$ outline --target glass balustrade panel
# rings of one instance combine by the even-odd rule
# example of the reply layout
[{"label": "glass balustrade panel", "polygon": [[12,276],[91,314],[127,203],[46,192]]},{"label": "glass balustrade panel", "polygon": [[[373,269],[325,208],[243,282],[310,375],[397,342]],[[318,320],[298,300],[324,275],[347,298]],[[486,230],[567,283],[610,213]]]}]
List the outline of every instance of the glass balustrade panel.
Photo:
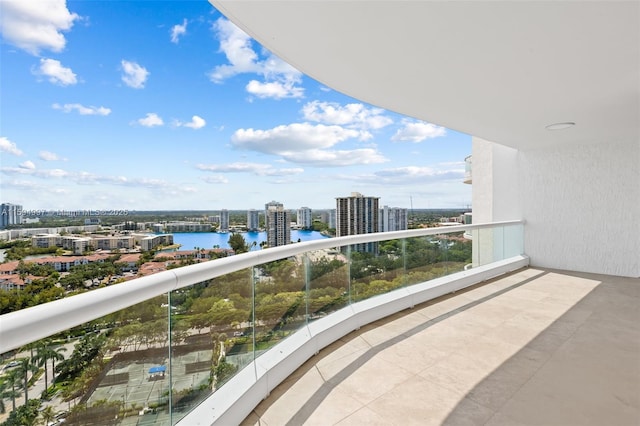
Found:
[{"label": "glass balustrade panel", "polygon": [[306,306],[306,258],[304,254],[259,265],[254,267],[255,293],[255,326],[256,357],[296,331],[305,324],[307,311]]},{"label": "glass balustrade panel", "polygon": [[405,265],[403,257],[403,239],[397,239],[351,246],[351,263],[350,267],[351,289],[351,302],[357,302],[374,296],[392,291],[405,285]]},{"label": "glass balustrade panel", "polygon": [[9,353],[11,360],[0,369],[0,382],[9,424],[37,424],[65,419],[65,424],[106,424],[137,425],[143,417],[157,424],[170,424],[169,398],[170,380],[168,308],[168,295],[161,295],[72,329],[67,330]]},{"label": "glass balustrade panel", "polygon": [[172,292],[170,296],[171,302],[171,344],[172,352],[171,375],[173,389],[172,400],[172,424],[177,421],[219,388],[234,375],[254,359],[252,318],[253,306],[252,273],[251,269],[245,269]]},{"label": "glass balustrade panel", "polygon": [[308,289],[307,297],[308,315],[308,320],[313,321],[330,314],[346,306],[349,302],[349,249],[332,248],[328,249],[311,251],[306,254],[308,265],[307,269]]},{"label": "glass balustrade panel", "polygon": [[505,226],[503,235],[504,241],[504,257],[508,258],[524,254],[524,243],[523,239],[524,229],[522,224],[513,225]]}]

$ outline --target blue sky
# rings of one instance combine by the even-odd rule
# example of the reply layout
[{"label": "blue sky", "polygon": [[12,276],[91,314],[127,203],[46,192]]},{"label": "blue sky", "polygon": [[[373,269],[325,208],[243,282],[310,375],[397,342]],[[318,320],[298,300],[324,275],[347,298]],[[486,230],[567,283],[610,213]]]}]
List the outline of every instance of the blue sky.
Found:
[{"label": "blue sky", "polygon": [[471,186],[463,184],[464,158],[472,152],[470,136],[372,106],[337,92],[291,68],[228,21],[206,1],[43,1],[1,0],[0,5],[0,156],[0,201],[23,205],[24,209],[75,210],[119,209],[128,210],[204,210],[261,208],[273,199],[292,209],[304,206],[318,209],[335,207],[335,198],[355,192],[380,197],[381,206],[424,208],[462,208],[471,205]]}]

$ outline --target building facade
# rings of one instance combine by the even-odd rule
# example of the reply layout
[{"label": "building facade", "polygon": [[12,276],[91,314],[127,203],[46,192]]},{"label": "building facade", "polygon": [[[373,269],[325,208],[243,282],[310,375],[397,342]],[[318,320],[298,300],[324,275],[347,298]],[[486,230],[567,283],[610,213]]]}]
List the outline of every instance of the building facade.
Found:
[{"label": "building facade", "polygon": [[258,231],[259,229],[259,213],[258,211],[254,209],[250,209],[247,213],[247,231],[252,232]]},{"label": "building facade", "polygon": [[22,223],[23,210],[22,205],[17,205],[8,203],[4,203],[0,205],[0,229],[3,229],[11,225],[18,225]]},{"label": "building facade", "polygon": [[269,225],[268,220],[269,222],[269,216],[268,212],[271,207],[278,208],[284,208],[283,204],[279,202],[275,201],[271,201],[271,202],[265,204],[265,229],[269,230]]},{"label": "building facade", "polygon": [[331,209],[322,213],[321,214],[321,220],[322,222],[327,224],[328,228],[333,229],[337,228],[336,227],[336,209]]},{"label": "building facade", "polygon": [[405,208],[401,208],[384,206],[379,213],[379,232],[386,232],[404,230],[408,230],[408,210]]},{"label": "building facade", "polygon": [[281,204],[279,205],[272,205],[268,207],[267,214],[265,218],[267,225],[267,242],[269,247],[274,247],[289,244],[291,241],[290,220],[290,216],[289,212],[285,210]]},{"label": "building facade", "polygon": [[229,230],[229,211],[223,208],[220,212],[220,226],[219,231],[222,232],[228,232]]},{"label": "building facade", "polygon": [[312,210],[307,207],[302,207],[297,210],[297,224],[300,228],[308,230],[308,229],[312,229],[312,221],[313,223]]},{"label": "building facade", "polygon": [[[366,197],[360,193],[354,192],[348,197],[341,197],[337,198],[336,211],[336,237],[363,234],[378,232],[379,220],[379,208],[378,210],[379,197]],[[373,253],[377,253],[377,243],[362,244],[354,245],[353,249],[357,251],[363,251]]]}]

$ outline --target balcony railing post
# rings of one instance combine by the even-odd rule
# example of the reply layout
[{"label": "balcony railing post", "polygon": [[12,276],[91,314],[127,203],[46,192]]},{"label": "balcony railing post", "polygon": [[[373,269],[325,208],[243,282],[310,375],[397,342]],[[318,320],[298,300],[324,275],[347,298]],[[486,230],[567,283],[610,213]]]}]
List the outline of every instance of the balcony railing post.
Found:
[{"label": "balcony railing post", "polygon": [[168,402],[169,418],[170,424],[173,424],[173,367],[172,334],[171,308],[172,304],[171,297],[171,292],[167,292],[167,308],[168,326],[167,324],[168,332],[168,365],[169,369],[168,374],[168,386],[169,390],[168,397]]},{"label": "balcony railing post", "polygon": [[351,284],[352,282],[351,275],[352,277],[351,270],[352,265],[351,250],[351,245],[346,246],[347,269],[347,284],[348,302],[349,306],[351,304],[353,299],[352,296],[352,288]]},{"label": "balcony railing post", "polygon": [[403,261],[403,267],[402,286],[405,287],[408,285],[408,255],[406,250],[407,244],[407,240],[408,239],[405,238],[401,239],[401,250]]},{"label": "balcony railing post", "polygon": [[[256,320],[257,322],[256,313],[256,286],[257,280],[255,271],[256,267],[250,268],[251,280],[252,308],[251,317],[252,339],[252,351],[253,359],[255,362],[256,356]],[[256,373],[257,376],[257,370]]]},{"label": "balcony railing post", "polygon": [[305,324],[308,324],[311,313],[310,312],[310,293],[311,289],[310,288],[311,268],[309,256],[305,253],[303,257],[304,272],[305,288]]}]

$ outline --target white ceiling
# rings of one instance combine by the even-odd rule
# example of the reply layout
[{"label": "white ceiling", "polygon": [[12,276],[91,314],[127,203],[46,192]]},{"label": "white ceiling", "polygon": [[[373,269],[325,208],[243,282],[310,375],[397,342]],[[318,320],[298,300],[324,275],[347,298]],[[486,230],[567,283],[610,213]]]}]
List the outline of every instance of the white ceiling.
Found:
[{"label": "white ceiling", "polygon": [[[640,1],[362,1],[329,1],[323,0],[271,1],[210,0],[215,7],[264,46],[307,75],[338,91],[371,104],[503,144],[523,149],[570,143],[640,143]],[[561,131],[547,131],[546,124],[573,121],[577,126]]]}]

